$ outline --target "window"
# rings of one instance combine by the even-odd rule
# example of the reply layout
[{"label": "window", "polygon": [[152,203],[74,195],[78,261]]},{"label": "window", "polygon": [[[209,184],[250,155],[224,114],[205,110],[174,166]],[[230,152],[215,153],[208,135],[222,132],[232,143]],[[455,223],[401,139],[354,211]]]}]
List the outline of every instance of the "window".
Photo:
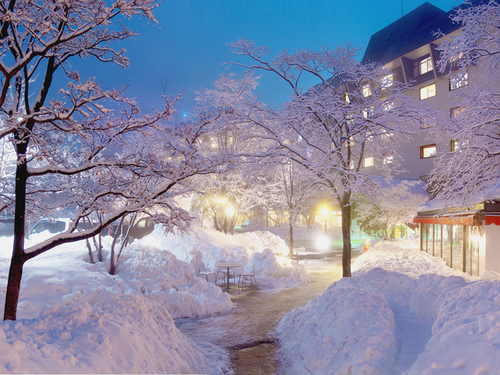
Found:
[{"label": "window", "polygon": [[424,100],[435,96],[436,94],[436,86],[433,82],[433,84],[420,88],[420,100]]},{"label": "window", "polygon": [[374,164],[374,157],[366,157],[364,160],[364,167],[372,167]]},{"label": "window", "polygon": [[462,113],[465,109],[465,107],[455,107],[450,109],[450,118],[455,119],[459,118]]},{"label": "window", "polygon": [[369,85],[365,85],[363,86],[362,87],[362,91],[363,97],[367,97],[372,95],[372,93],[371,89]]},{"label": "window", "polygon": [[343,93],[342,95],[342,99],[344,102],[345,103],[349,104],[351,101],[349,94],[350,93]]},{"label": "window", "polygon": [[430,120],[432,119],[424,118],[422,125],[422,129],[426,129],[432,127],[433,125],[432,121]]},{"label": "window", "polygon": [[464,73],[460,73],[452,77],[450,77],[449,82],[449,90],[452,91],[463,87],[468,85],[468,73],[466,72]]},{"label": "window", "polygon": [[393,163],[393,155],[386,155],[385,157],[384,155],[383,163],[385,164],[389,164]]},{"label": "window", "polygon": [[436,144],[431,144],[429,145],[421,146],[420,149],[420,158],[422,159],[426,158],[435,157],[436,155]]},{"label": "window", "polygon": [[450,148],[451,152],[457,151],[459,150],[468,144],[468,142],[467,141],[451,140],[450,144]]},{"label": "window", "polygon": [[393,85],[394,81],[394,76],[393,74],[389,74],[389,75],[384,76],[382,80],[382,86],[383,88],[387,88]]},{"label": "window", "polygon": [[433,67],[431,58],[430,56],[414,63],[414,75],[415,77],[421,75],[422,75],[433,70]]}]

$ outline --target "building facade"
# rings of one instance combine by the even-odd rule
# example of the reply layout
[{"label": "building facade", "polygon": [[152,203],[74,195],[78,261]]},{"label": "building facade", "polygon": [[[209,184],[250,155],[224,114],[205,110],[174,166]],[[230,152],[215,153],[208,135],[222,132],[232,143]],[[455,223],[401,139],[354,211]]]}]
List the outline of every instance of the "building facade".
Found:
[{"label": "building facade", "polygon": [[[464,108],[461,104],[461,93],[478,80],[485,78],[480,65],[464,74],[457,72],[443,74],[436,69],[436,64],[439,58],[438,46],[448,37],[457,35],[461,32],[460,25],[451,21],[450,16],[453,11],[446,12],[426,2],[422,5],[376,33],[372,35],[363,58],[362,63],[374,62],[384,64],[393,73],[386,80],[396,80],[412,84],[407,94],[425,103],[429,110],[437,110],[444,116],[457,117]],[[451,267],[478,276],[484,271],[494,271],[500,273],[500,252],[497,245],[500,240],[500,203],[493,201],[479,202],[466,213],[459,206],[444,211],[440,208],[422,209],[413,222],[419,225],[420,241],[420,249],[443,259]],[[400,178],[427,181],[429,173],[433,170],[436,157],[440,152],[455,151],[456,141],[452,139],[430,139],[430,128],[435,125],[431,121],[422,123],[417,136],[409,143],[398,145],[398,153],[402,158],[401,168],[405,170],[395,175]],[[379,166],[383,161],[370,159],[370,155],[366,155],[365,168],[369,174],[378,175],[377,162]]]}]

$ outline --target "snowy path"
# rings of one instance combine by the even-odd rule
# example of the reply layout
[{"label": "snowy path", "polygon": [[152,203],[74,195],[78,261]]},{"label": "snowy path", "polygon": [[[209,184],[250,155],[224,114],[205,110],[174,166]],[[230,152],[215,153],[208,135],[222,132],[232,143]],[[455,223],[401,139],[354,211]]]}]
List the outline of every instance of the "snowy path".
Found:
[{"label": "snowy path", "polygon": [[[225,348],[237,347],[249,342],[268,341],[274,337],[274,330],[281,319],[290,311],[297,307],[304,306],[307,302],[320,294],[335,281],[341,278],[341,261],[340,256],[323,260],[308,261],[307,270],[312,279],[309,283],[299,288],[285,289],[275,292],[256,290],[249,290],[239,294],[232,295],[232,300],[239,305],[229,313],[198,319],[178,319],[175,324],[183,333],[197,342],[209,342]],[[276,345],[270,344],[263,344],[255,347],[241,350],[231,350],[235,374],[275,374],[280,372]]]},{"label": "snowy path", "polygon": [[407,309],[402,307],[396,308],[392,308],[397,326],[397,350],[392,370],[390,374],[395,375],[399,375],[410,367],[414,363],[418,356],[423,351],[426,344],[431,337],[431,324],[423,320],[421,317]]}]

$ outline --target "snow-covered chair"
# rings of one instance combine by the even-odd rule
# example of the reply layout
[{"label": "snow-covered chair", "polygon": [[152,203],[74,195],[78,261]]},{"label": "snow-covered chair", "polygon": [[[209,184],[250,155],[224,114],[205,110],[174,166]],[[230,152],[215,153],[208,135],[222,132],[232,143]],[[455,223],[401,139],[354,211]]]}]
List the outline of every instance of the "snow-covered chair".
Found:
[{"label": "snow-covered chair", "polygon": [[257,287],[257,285],[255,275],[255,263],[252,268],[251,272],[247,273],[245,273],[245,272],[239,275],[238,286],[238,287],[242,287],[246,279],[249,280],[250,280],[250,286],[254,286]]},{"label": "snow-covered chair", "polygon": [[203,261],[201,261],[198,263],[198,267],[199,267],[197,276],[205,276],[206,281],[208,282],[208,277],[213,274],[215,286],[217,283],[216,271],[211,271],[207,270]]}]

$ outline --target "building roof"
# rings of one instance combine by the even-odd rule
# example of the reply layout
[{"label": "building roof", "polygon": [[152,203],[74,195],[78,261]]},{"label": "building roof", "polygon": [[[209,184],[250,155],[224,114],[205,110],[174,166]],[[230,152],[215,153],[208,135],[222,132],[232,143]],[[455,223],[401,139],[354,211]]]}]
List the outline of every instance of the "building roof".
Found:
[{"label": "building roof", "polygon": [[440,31],[446,34],[450,33],[458,29],[460,25],[451,21],[450,16],[451,12],[446,12],[427,2],[425,3],[379,31],[371,36],[370,40],[361,63],[374,62],[385,64],[418,48],[436,40],[435,32]]}]

